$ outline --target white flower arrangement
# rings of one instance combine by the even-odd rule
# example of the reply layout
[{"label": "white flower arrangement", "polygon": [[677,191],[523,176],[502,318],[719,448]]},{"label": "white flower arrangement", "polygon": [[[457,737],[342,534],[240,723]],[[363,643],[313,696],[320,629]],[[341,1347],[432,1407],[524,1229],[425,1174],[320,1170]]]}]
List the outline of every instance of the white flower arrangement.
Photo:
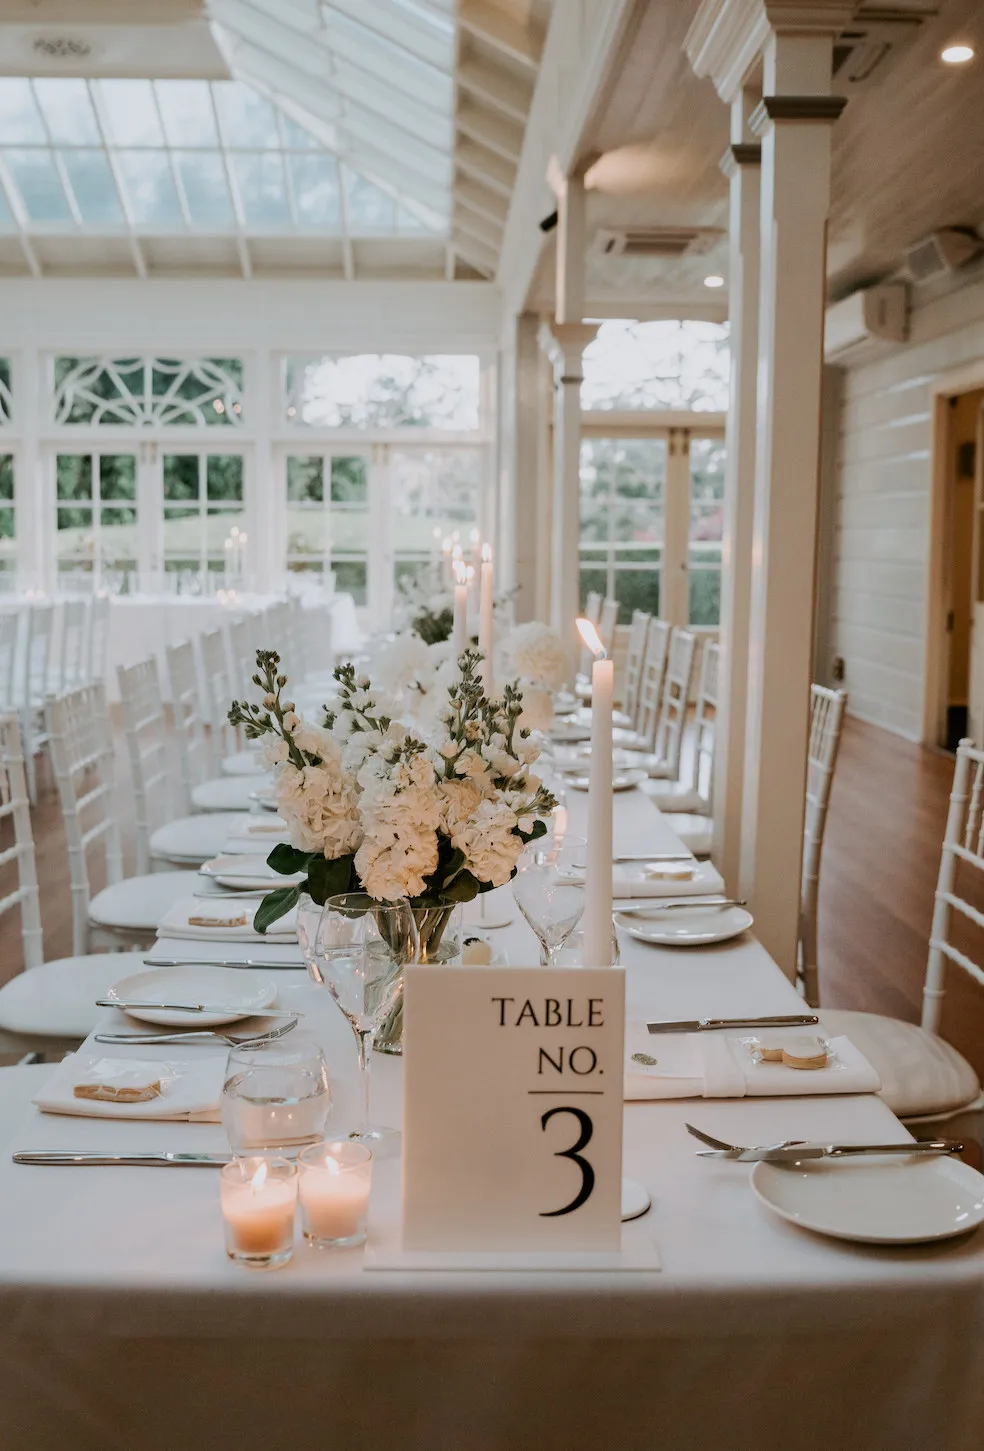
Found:
[{"label": "white flower arrangement", "polygon": [[531,621],[514,627],[503,643],[503,654],[512,674],[544,690],[556,691],[563,685],[570,672],[570,659],[559,634],[554,628],[537,621]]},{"label": "white flower arrangement", "polygon": [[376,901],[409,900],[414,907],[448,907],[508,882],[525,845],[543,834],[556,801],[530,769],[539,753],[522,721],[524,699],[517,685],[506,685],[500,698],[488,699],[477,676],[479,652],[465,650],[456,664],[456,677],[445,690],[430,692],[441,700],[432,729],[395,719],[389,701],[349,664],[335,669],[337,694],[320,727],[298,719],[292,702],[283,698],[287,683],[276,652],[258,651],[254,683],[264,691],[260,705],[234,701],[228,717],[253,739],[268,735],[267,758],[274,772],[277,807],[290,829],[292,843],[275,846],[267,861],[283,874],[306,873],[305,882],[269,893],[256,914],[255,925],[261,932],[291,908],[305,889],[318,902],[345,890],[363,891]]}]

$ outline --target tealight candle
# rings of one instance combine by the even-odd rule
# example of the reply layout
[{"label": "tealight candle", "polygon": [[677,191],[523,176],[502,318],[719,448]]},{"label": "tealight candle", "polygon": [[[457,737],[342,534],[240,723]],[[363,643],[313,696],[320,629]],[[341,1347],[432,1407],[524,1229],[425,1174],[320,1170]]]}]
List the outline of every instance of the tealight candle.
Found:
[{"label": "tealight candle", "polygon": [[348,1141],[336,1141],[309,1147],[299,1158],[299,1193],[304,1235],[311,1243],[319,1248],[356,1246],[365,1242],[373,1156],[363,1143]]},{"label": "tealight candle", "polygon": [[286,1263],[292,1255],[297,1185],[297,1170],[294,1164],[282,1159],[250,1157],[234,1160],[222,1167],[220,1179],[221,1205],[225,1229],[226,1252],[229,1258],[255,1268],[275,1267]]}]

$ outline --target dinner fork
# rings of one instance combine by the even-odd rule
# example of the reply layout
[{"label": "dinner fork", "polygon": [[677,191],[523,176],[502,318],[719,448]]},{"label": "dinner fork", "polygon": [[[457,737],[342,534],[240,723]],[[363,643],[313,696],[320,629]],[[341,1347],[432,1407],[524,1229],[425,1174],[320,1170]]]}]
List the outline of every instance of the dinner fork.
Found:
[{"label": "dinner fork", "polygon": [[259,1034],[231,1035],[212,1030],[203,1030],[158,1034],[116,1034],[106,1033],[94,1035],[94,1041],[104,1043],[170,1044],[208,1041],[220,1043],[231,1047],[254,1043],[259,1044],[276,1040],[293,1030],[298,1025],[295,1017],[288,1023]]},{"label": "dinner fork", "polygon": [[710,1147],[697,1151],[697,1156],[748,1162],[766,1161],[777,1162],[795,1162],[802,1159],[846,1159],[867,1155],[935,1156],[960,1154],[964,1147],[962,1141],[946,1139],[900,1142],[881,1144],[844,1144],[820,1143],[803,1140],[789,1140],[767,1145],[749,1147],[732,1145],[704,1133],[688,1123],[686,1127],[689,1133]]}]

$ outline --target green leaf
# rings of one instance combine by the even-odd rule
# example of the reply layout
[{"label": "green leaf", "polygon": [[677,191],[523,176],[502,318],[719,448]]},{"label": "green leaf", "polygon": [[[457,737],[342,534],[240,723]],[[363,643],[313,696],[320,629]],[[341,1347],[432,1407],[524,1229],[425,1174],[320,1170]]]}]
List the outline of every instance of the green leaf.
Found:
[{"label": "green leaf", "polygon": [[331,896],[358,889],[357,881],[353,883],[354,871],[354,856],[350,854],[339,858],[329,860],[321,856],[313,856],[308,863],[307,889],[315,902],[321,905]]},{"label": "green leaf", "polygon": [[285,915],[297,904],[303,884],[279,888],[264,897],[254,916],[253,925],[255,931],[262,934],[276,921]]},{"label": "green leaf", "polygon": [[541,820],[536,820],[530,832],[523,832],[517,826],[516,831],[524,843],[528,844],[544,836],[547,832],[547,826],[545,822]]},{"label": "green leaf", "polygon": [[309,870],[310,864],[315,858],[315,854],[297,849],[286,843],[277,843],[267,857],[267,863],[272,869],[280,874],[291,875],[298,872]]}]

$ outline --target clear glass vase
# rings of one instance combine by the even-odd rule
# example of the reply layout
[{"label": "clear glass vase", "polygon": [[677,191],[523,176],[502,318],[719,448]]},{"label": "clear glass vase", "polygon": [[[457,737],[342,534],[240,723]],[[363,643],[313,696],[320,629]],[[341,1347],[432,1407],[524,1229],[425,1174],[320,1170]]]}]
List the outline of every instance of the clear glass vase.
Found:
[{"label": "clear glass vase", "polygon": [[[419,941],[418,962],[423,963],[453,963],[460,960],[462,929],[462,910],[460,904],[448,907],[413,909]],[[379,1053],[402,1054],[403,1006],[402,989],[382,1027],[376,1033],[373,1046]]]}]

